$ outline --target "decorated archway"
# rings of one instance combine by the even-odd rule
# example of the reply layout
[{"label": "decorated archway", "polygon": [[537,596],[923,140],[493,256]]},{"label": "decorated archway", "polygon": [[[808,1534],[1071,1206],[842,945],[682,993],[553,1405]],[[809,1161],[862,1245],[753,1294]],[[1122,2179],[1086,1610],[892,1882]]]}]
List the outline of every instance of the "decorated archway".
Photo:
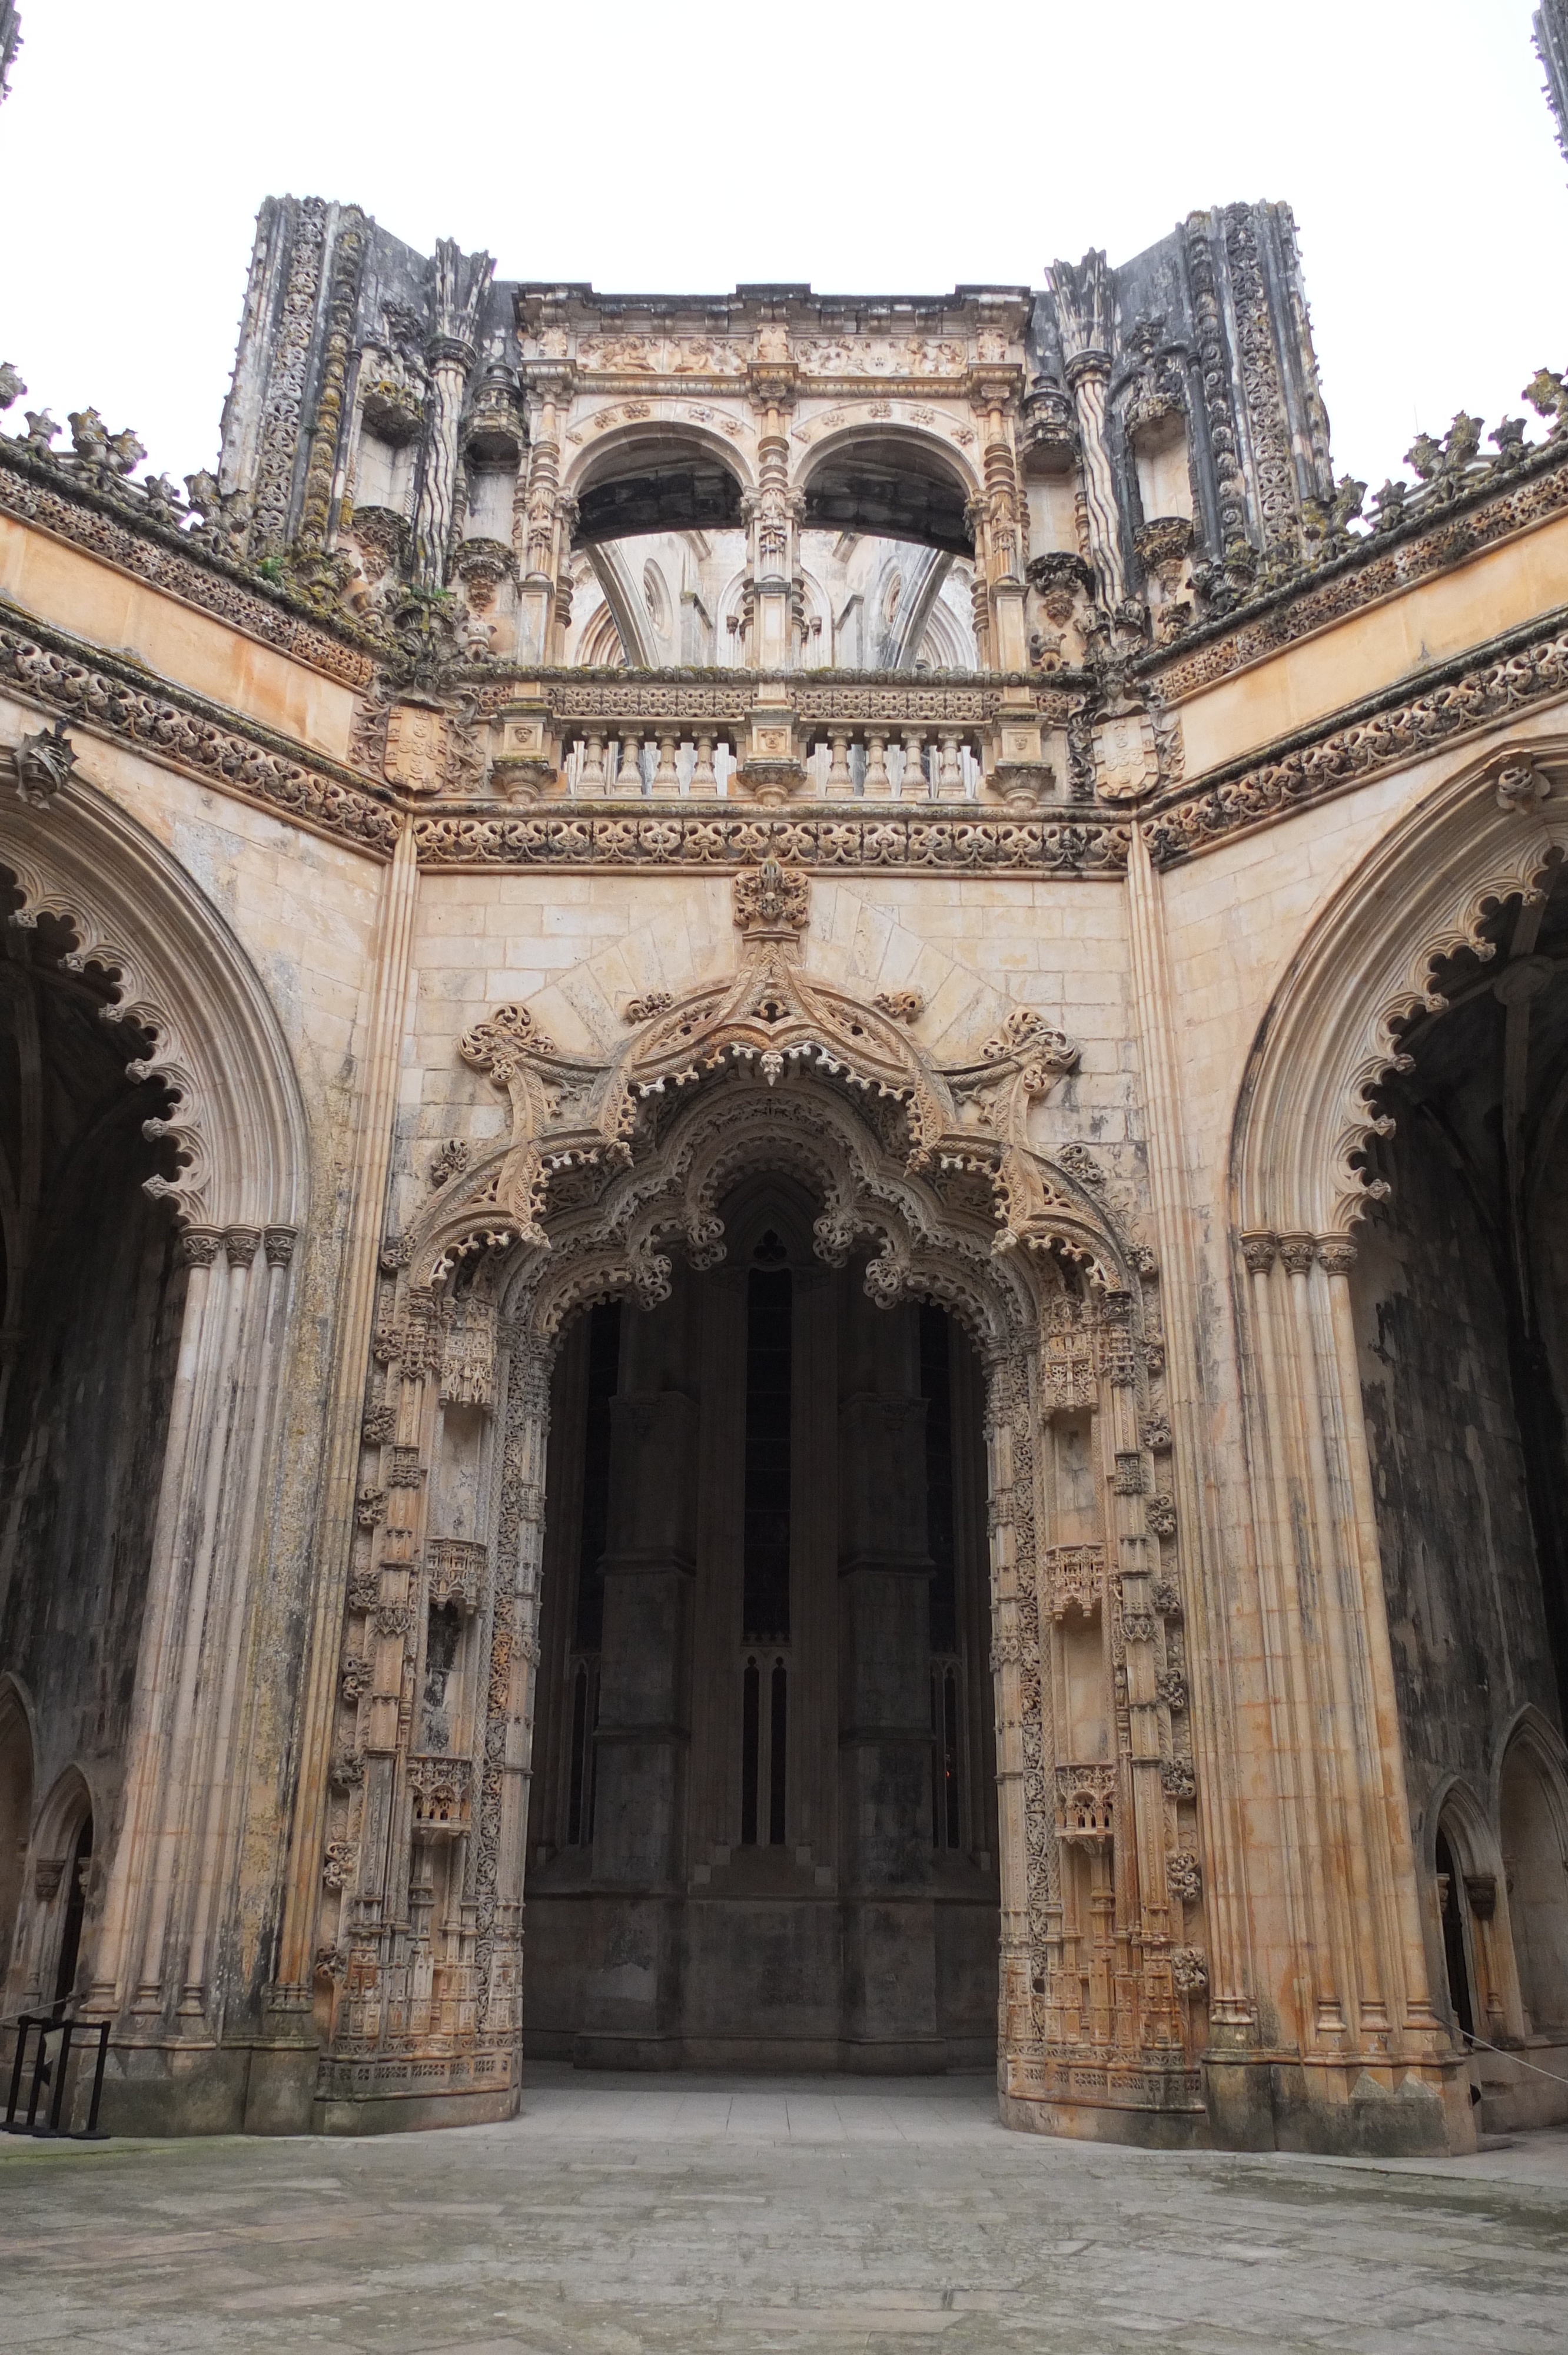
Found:
[{"label": "decorated archway", "polygon": [[[1190,2133],[1202,2113],[1202,1899],[1157,1274],[1152,1256],[1112,1215],[1091,1154],[1071,1146],[1050,1159],[1031,1141],[1030,1110],[1076,1060],[1073,1042],[1020,1007],[961,1064],[938,1064],[919,1043],[917,991],[863,1001],[807,972],[808,879],[768,863],[736,881],[739,958],[731,977],[628,1004],[626,1043],[602,1060],[561,1052],[525,1007],[503,1007],[463,1037],[461,1052],[509,1102],[510,1126],[491,1148],[445,1156],[424,1213],[387,1256],[344,1651],[319,1973],[332,2020],[320,2123],[342,2131],[417,2090],[482,2115],[503,2115],[515,2103],[523,1849],[544,1529],[550,1367],[568,1318],[606,1297],[653,1307],[668,1295],[674,1253],[697,1269],[718,1265],[729,1246],[718,1205],[742,1175],[771,1172],[815,1203],[814,1252],[830,1267],[865,1254],[864,1290],[879,1305],[927,1299],[962,1322],[984,1363],[1001,1871],[1001,2085],[1013,2122],[1116,2132],[1115,2113],[1158,2111]],[[427,1674],[431,1614],[457,1603],[463,1627],[442,1649],[444,1753],[397,1731]]]},{"label": "decorated archway", "polygon": [[[84,1756],[93,1774],[92,1901],[74,1917],[71,1987],[89,2011],[137,2023],[115,2040],[110,2074],[158,2066],[155,2048],[188,2035],[193,2017],[219,2035],[226,2004],[219,1951],[238,1866],[243,1777],[236,1769],[249,1647],[254,1643],[263,1485],[285,1355],[291,1263],[309,1199],[309,1136],[293,1058],[268,990],[220,911],[159,842],[89,775],[97,760],[58,727],[1,754],[0,866],[17,942],[8,964],[15,1083],[6,1085],[7,1417],[5,1571],[12,1588],[11,1637],[37,1700],[37,1773],[64,1789]],[[128,1646],[113,1713],[97,1715],[97,1747],[79,1749],[96,1707],[91,1650],[70,1633],[94,1608],[94,1582],[112,1582],[116,1612],[99,1641]],[[24,1890],[18,1950],[37,1955],[48,1901],[33,1883]],[[34,1468],[51,1458],[69,1474],[43,1499]]]},{"label": "decorated archway", "polygon": [[[1480,1657],[1489,1643],[1535,1674],[1541,1604],[1523,1513],[1488,1518],[1495,1580],[1508,1573],[1505,1640],[1464,1560],[1474,1553],[1441,1476],[1451,1454],[1425,1435],[1450,1368],[1467,1365],[1471,1391],[1507,1394],[1510,1373],[1495,1339],[1475,1334],[1462,1287],[1478,1253],[1437,1220],[1449,1256],[1421,1274],[1423,1307],[1400,1272],[1399,1221],[1432,1226],[1437,1174],[1463,1143],[1450,1124],[1412,1142],[1415,1101],[1396,1095],[1409,1074],[1439,1092],[1461,1072],[1507,1061],[1522,1093],[1529,1006],[1551,976],[1550,960],[1531,953],[1567,837],[1559,812],[1560,739],[1499,744],[1426,794],[1415,814],[1393,824],[1326,908],[1279,980],[1239,1090],[1229,1159],[1235,1284],[1270,1703],[1278,1747],[1295,1762],[1278,1794],[1306,2043],[1318,2037],[1347,2074],[1356,2053],[1414,2063],[1420,2079],[1467,2100],[1436,2005],[1445,1929],[1455,1955],[1468,1870],[1459,1777],[1478,1778],[1493,1743],[1486,1723],[1454,1719],[1440,1668],[1412,1625],[1417,1610],[1449,1626],[1456,1657]],[[1510,1026],[1508,1055],[1476,1058],[1446,1024],[1457,974],[1463,999]],[[1439,1807],[1454,1870],[1432,1862]],[[1430,1545],[1426,1511],[1457,1543]],[[1426,1403],[1414,1412],[1395,1381],[1414,1382]],[[1453,1073],[1432,1044],[1456,1039]]]}]

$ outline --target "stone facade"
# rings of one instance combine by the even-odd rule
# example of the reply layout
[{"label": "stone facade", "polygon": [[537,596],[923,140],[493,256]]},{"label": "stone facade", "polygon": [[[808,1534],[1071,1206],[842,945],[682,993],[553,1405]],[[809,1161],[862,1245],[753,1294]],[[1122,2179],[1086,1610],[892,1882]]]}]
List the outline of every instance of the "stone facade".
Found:
[{"label": "stone facade", "polygon": [[0,438],[0,862],[9,887],[0,1157],[0,1954],[10,2011],[62,2003],[111,2023],[109,2115],[122,2128],[339,2132],[509,2115],[524,2044],[595,2064],[945,2068],[995,2051],[1002,2117],[1020,2128],[1162,2143],[1383,2150],[1470,2147],[1475,2120],[1548,2115],[1568,2044],[1568,1540],[1563,1521],[1563,1071],[1568,1065],[1568,391],[1545,372],[1529,389],[1545,433],[1461,416],[1376,497],[1333,474],[1289,213],[1266,205],[1201,213],[1128,267],[1056,264],[1046,286],[851,301],[786,285],[662,299],[495,280],[486,255],[413,255],[353,208],[286,198],[263,208],[217,474],[139,482],[140,443],[87,410]]}]

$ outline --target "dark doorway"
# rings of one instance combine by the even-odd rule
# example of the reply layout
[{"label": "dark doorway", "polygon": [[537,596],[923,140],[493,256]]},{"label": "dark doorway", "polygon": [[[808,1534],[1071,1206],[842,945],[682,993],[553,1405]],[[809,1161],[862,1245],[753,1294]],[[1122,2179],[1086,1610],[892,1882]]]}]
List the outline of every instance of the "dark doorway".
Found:
[{"label": "dark doorway", "polygon": [[727,1262],[706,1274],[676,1270],[671,1299],[651,1313],[605,1305],[586,1314],[566,1337],[555,1379],[527,1893],[524,2047],[586,2065],[938,2069],[989,2064],[994,2051],[999,1905],[980,1367],[963,1333],[937,1307],[872,1305],[861,1265],[826,1269],[811,1250],[813,1207],[780,1179],[746,1188],[726,1209]]}]

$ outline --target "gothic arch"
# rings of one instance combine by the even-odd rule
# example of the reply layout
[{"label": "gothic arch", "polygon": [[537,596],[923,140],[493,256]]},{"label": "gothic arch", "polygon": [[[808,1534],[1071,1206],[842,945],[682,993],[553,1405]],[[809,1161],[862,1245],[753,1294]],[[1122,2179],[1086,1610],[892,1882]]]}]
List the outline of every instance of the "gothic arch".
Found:
[{"label": "gothic arch", "polygon": [[586,553],[604,601],[599,614],[591,616],[577,656],[583,664],[620,664],[634,667],[656,667],[659,648],[650,631],[650,616],[615,542],[591,543]]},{"label": "gothic arch", "polygon": [[[618,1228],[631,1231],[647,1133],[664,1130],[655,1100],[711,1092],[715,1074],[755,1073],[768,1103],[783,1103],[807,1076],[879,1109],[896,1128],[911,1206],[923,1188],[961,1185],[984,1203],[991,1249],[1054,1252],[1081,1265],[1098,1292],[1131,1292],[1148,1252],[1112,1232],[1099,1199],[1094,1161],[1075,1167],[1069,1153],[1048,1164],[1029,1143],[1029,1108],[1077,1062],[1077,1048],[1030,1007],[1015,1007],[969,1062],[939,1066],[913,1032],[924,1005],[918,992],[896,992],[874,1005],[805,971],[799,950],[810,909],[809,879],[768,862],[736,880],[736,918],[745,946],[736,972],[674,996],[664,991],[629,1005],[629,1038],[599,1059],[559,1050],[527,1007],[503,1005],[461,1039],[460,1053],[510,1100],[511,1126],[429,1206],[404,1245],[418,1286],[440,1285],[461,1258],[525,1243],[548,1246],[542,1220],[574,1186],[599,1193],[607,1171],[618,1203]],[[930,1211],[912,1210],[913,1232],[929,1231]]]},{"label": "gothic arch", "polygon": [[1568,1751],[1556,1730],[1538,1709],[1528,1707],[1520,1713],[1499,1749],[1497,1771],[1497,1817],[1499,1853],[1521,2010],[1519,2026],[1561,2037],[1568,2030]]},{"label": "gothic arch", "polygon": [[1568,783],[1568,739],[1545,738],[1489,753],[1448,781],[1372,850],[1319,919],[1275,991],[1256,1038],[1238,1096],[1232,1142],[1232,1188],[1239,1233],[1346,1237],[1379,1190],[1361,1167],[1361,1156],[1381,1124],[1368,1094],[1392,1071],[1408,1068],[1399,1028],[1416,1013],[1442,1010],[1433,968],[1463,947],[1486,960],[1494,953],[1480,929],[1486,913],[1510,894],[1533,894],[1545,869],[1568,848],[1568,807],[1559,778]]},{"label": "gothic arch", "polygon": [[309,1134],[292,1060],[275,1010],[249,958],[217,908],[177,862],[109,795],[73,777],[43,808],[16,797],[0,814],[0,862],[15,879],[14,923],[31,926],[46,912],[69,922],[78,942],[66,962],[75,969],[96,965],[117,976],[111,1019],[132,1021],[154,1036],[154,1051],[128,1066],[132,1080],[158,1076],[177,1098],[167,1122],[150,1125],[173,1140],[181,1158],[175,1177],[148,1179],[147,1191],[170,1197],[182,1225],[218,1229],[298,1228],[307,1201]]},{"label": "gothic arch", "polygon": [[1436,1843],[1440,1830],[1447,1838],[1463,1870],[1474,1873],[1497,1871],[1501,1862],[1494,1823],[1487,1805],[1462,1775],[1450,1774],[1437,1785],[1425,1812],[1424,1858],[1428,1870],[1435,1870]]},{"label": "gothic arch", "polygon": [[608,599],[602,599],[588,617],[579,646],[579,660],[584,667],[621,668],[628,666],[623,636],[613,609]]},{"label": "gothic arch", "polygon": [[8,1671],[0,1677],[0,1992],[6,1985],[21,1915],[25,1872],[31,1835],[37,1753],[32,1711],[19,1680]]},{"label": "gothic arch", "polygon": [[[36,1812],[27,1855],[22,1915],[26,1926],[17,1941],[17,1957],[25,1972],[28,2000],[48,2002],[53,1999],[54,1983],[71,1902],[69,1879],[78,1843],[87,1827],[91,1827],[91,1849],[95,1861],[102,1853],[106,1826],[92,1784],[81,1764],[72,1762],[62,1770]],[[90,1891],[84,1911],[96,1913]]]}]

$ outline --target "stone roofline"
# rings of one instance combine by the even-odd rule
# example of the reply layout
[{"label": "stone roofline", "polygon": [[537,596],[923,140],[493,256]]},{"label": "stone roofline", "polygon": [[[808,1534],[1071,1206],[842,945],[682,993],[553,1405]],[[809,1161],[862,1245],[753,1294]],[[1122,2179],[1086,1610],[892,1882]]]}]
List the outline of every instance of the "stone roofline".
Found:
[{"label": "stone roofline", "polygon": [[582,282],[497,280],[496,293],[514,298],[520,327],[531,325],[546,306],[607,319],[633,315],[662,319],[699,318],[704,325],[763,318],[772,321],[797,315],[842,321],[864,333],[867,319],[932,320],[953,315],[990,315],[1008,307],[1021,313],[1021,331],[1037,291],[1026,285],[961,284],[946,293],[914,294],[821,293],[804,282],[740,283],[729,293],[609,293]]}]

